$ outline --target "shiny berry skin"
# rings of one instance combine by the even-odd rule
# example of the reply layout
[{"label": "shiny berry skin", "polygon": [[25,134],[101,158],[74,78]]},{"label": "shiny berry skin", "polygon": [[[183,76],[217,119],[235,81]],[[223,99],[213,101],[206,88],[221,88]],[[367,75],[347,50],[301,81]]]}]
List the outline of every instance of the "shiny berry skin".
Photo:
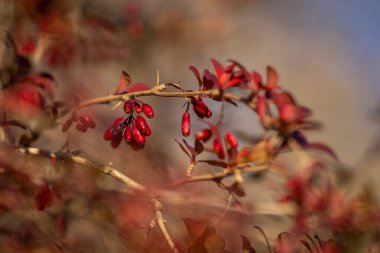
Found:
[{"label": "shiny berry skin", "polygon": [[190,135],[191,122],[190,121],[190,116],[189,112],[186,112],[183,114],[181,126],[182,134],[185,138],[186,137]]},{"label": "shiny berry skin", "polygon": [[148,124],[146,127],[145,135],[144,133],[145,136],[150,136],[151,134],[151,130]]},{"label": "shiny berry skin", "polygon": [[149,105],[147,104],[143,104],[142,106],[142,110],[145,115],[149,118],[153,118],[154,116],[154,112],[153,108]]},{"label": "shiny berry skin", "polygon": [[136,144],[141,145],[141,146],[145,144],[146,140],[145,137],[140,131],[136,125],[137,124],[135,124],[132,129],[133,137],[136,143]]},{"label": "shiny berry skin", "polygon": [[210,118],[212,115],[212,113],[207,106],[200,97],[199,99],[195,99],[192,101],[194,113],[195,112],[199,118],[205,118],[203,117]]},{"label": "shiny berry skin", "polygon": [[237,148],[238,144],[238,142],[235,136],[232,134],[228,132],[226,133],[225,133],[224,137],[227,144],[228,144],[229,148],[233,149]]},{"label": "shiny berry skin", "polygon": [[134,111],[137,113],[141,113],[142,109],[142,107],[141,103],[135,100],[133,101],[134,103]]},{"label": "shiny berry skin", "polygon": [[125,102],[123,107],[124,111],[128,114],[132,112],[133,110],[134,105],[132,101],[128,101],[126,102]]},{"label": "shiny berry skin", "polygon": [[200,131],[196,134],[196,136],[195,137],[197,141],[203,141],[205,142],[211,137],[212,133],[210,129],[204,129]]},{"label": "shiny berry skin", "polygon": [[135,123],[140,131],[141,131],[141,133],[145,135],[146,134],[146,130],[148,125],[146,121],[142,116],[138,116],[136,119]]},{"label": "shiny berry skin", "polygon": [[132,128],[128,126],[125,131],[124,136],[124,138],[127,143],[132,141],[133,139]]},{"label": "shiny berry skin", "polygon": [[217,154],[220,159],[224,159],[225,156],[223,148],[219,140],[217,139],[215,139],[213,145],[213,149],[216,154],[217,152]]},{"label": "shiny berry skin", "polygon": [[104,136],[103,136],[106,141],[110,141],[112,138],[112,132],[113,128],[112,126],[110,127],[105,131]]},{"label": "shiny berry skin", "polygon": [[104,134],[104,139],[107,141],[112,140],[113,136],[113,132],[115,128],[119,126],[124,120],[123,118],[117,118],[114,122],[112,126],[107,129]]},{"label": "shiny berry skin", "polygon": [[111,145],[113,148],[117,148],[120,144],[123,138],[123,133],[121,129],[113,129],[112,134]]}]

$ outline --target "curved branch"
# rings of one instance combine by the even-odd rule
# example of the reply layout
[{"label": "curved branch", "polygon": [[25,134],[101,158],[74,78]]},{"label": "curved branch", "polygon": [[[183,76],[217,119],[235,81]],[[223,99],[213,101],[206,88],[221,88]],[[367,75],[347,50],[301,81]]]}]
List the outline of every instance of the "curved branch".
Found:
[{"label": "curved branch", "polygon": [[118,180],[136,193],[142,194],[149,199],[154,211],[155,215],[154,222],[158,227],[167,244],[171,249],[175,253],[179,253],[166,227],[162,212],[163,208],[161,202],[158,201],[154,195],[150,192],[142,185],[138,183],[121,172],[113,168],[111,164],[107,165],[102,164],[94,161],[91,161],[85,158],[68,153],[62,152],[53,152],[49,150],[34,148],[19,148],[17,151],[22,155],[28,155],[41,156],[56,159],[74,162],[75,163],[86,167],[90,167],[96,169],[102,173],[110,176]]}]

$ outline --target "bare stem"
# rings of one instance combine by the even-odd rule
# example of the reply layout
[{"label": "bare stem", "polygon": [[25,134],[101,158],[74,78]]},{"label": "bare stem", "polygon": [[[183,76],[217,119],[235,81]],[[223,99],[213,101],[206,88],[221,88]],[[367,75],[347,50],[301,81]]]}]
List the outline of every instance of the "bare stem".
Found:
[{"label": "bare stem", "polygon": [[[183,185],[196,182],[207,181],[213,181],[217,182],[221,180],[234,174],[232,170],[227,171],[213,174],[209,174],[193,176],[188,178],[183,178],[175,181],[170,185],[172,189],[173,188],[178,187]],[[264,164],[266,165],[259,165],[251,167],[248,167],[240,169],[240,173],[243,174],[248,173],[265,171],[269,169],[270,165]]]},{"label": "bare stem", "polygon": [[41,156],[55,159],[62,160],[70,161],[75,163],[86,167],[90,167],[96,169],[102,173],[110,176],[120,181],[126,186],[137,194],[141,194],[149,199],[152,206],[155,214],[154,221],[158,227],[167,244],[171,249],[175,253],[179,253],[172,239],[167,230],[163,216],[162,210],[163,210],[162,204],[156,198],[156,197],[143,186],[127,176],[123,173],[118,170],[114,169],[112,165],[107,165],[92,161],[82,157],[73,155],[69,153],[61,152],[53,152],[49,150],[40,149],[36,148],[19,148],[18,152],[23,155],[28,155]]}]

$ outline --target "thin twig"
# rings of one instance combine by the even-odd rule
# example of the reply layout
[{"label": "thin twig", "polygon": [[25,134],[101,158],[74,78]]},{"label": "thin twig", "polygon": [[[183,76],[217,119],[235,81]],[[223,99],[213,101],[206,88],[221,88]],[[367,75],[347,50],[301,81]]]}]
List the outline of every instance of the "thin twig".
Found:
[{"label": "thin twig", "polygon": [[130,189],[137,193],[141,194],[149,199],[154,211],[155,215],[154,220],[159,229],[167,244],[171,249],[173,253],[179,253],[172,239],[167,230],[163,216],[162,210],[163,210],[162,204],[156,198],[156,197],[143,186],[127,176],[123,173],[115,169],[114,169],[112,165],[107,165],[93,161],[87,159],[82,157],[73,155],[69,153],[61,152],[53,152],[49,150],[34,148],[19,148],[18,152],[23,155],[28,155],[41,156],[56,159],[68,161],[87,167],[90,167],[96,169],[102,173],[110,176],[120,181]]},{"label": "thin twig", "polygon": [[[226,177],[233,175],[232,169],[227,171],[213,174],[209,174],[193,176],[189,178],[185,178],[174,181],[170,186],[173,188],[181,186],[186,184],[203,181],[220,181]],[[259,165],[251,167],[241,168],[240,170],[241,174],[265,171],[269,169],[269,165],[265,164],[266,165]]]}]

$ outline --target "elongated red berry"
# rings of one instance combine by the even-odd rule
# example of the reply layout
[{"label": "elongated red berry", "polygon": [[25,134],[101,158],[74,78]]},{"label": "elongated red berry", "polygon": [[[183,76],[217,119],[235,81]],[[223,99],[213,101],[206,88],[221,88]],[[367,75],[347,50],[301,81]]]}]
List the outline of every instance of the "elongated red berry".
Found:
[{"label": "elongated red berry", "polygon": [[185,137],[189,136],[190,132],[191,124],[190,120],[190,116],[189,112],[186,112],[183,114],[182,121],[181,125],[182,135]]},{"label": "elongated red berry", "polygon": [[128,126],[125,131],[124,136],[124,138],[127,143],[132,141],[133,139],[132,128],[129,126]]},{"label": "elongated red berry", "polygon": [[123,133],[121,129],[115,129],[115,127],[112,131],[112,134],[111,145],[113,148],[117,148],[120,144],[123,138]]},{"label": "elongated red berry", "polygon": [[203,141],[205,142],[211,137],[212,133],[210,129],[204,129],[198,132],[197,133],[195,137],[197,141]]},{"label": "elongated red berry", "polygon": [[132,129],[133,137],[135,141],[138,145],[144,145],[146,141],[145,137],[140,131],[136,125],[137,124],[135,124]]},{"label": "elongated red berry", "polygon": [[103,136],[106,141],[110,141],[112,138],[112,134],[113,126],[110,127],[105,131],[104,136]]},{"label": "elongated red berry", "polygon": [[125,120],[122,118],[117,118],[114,122],[112,126],[107,129],[104,134],[104,139],[107,141],[111,140],[113,137],[113,132],[114,128],[115,128],[123,122]]},{"label": "elongated red berry", "polygon": [[154,112],[153,108],[149,105],[147,104],[143,104],[142,106],[142,110],[145,115],[149,118],[153,118],[154,116]]},{"label": "elongated red berry", "polygon": [[136,119],[135,123],[140,131],[141,131],[141,133],[145,135],[146,131],[148,125],[146,121],[142,116],[138,116]]},{"label": "elongated red berry", "polygon": [[212,113],[207,106],[200,97],[199,99],[194,99],[192,103],[193,103],[193,109],[195,113],[196,113],[198,117],[202,118],[207,117],[205,118],[210,118],[212,115]]},{"label": "elongated red berry", "polygon": [[237,138],[232,134],[228,132],[226,133],[225,133],[224,137],[227,144],[229,148],[233,149],[237,148],[238,144]]},{"label": "elongated red berry", "polygon": [[128,114],[132,112],[133,111],[134,103],[132,101],[128,101],[126,102],[125,102],[123,107],[124,111]]},{"label": "elongated red berry", "polygon": [[221,144],[218,139],[215,139],[213,145],[213,149],[216,154],[217,152],[217,154],[220,159],[224,159],[225,155],[223,148]]},{"label": "elongated red berry", "polygon": [[150,136],[151,134],[151,130],[148,124],[146,127],[145,135],[144,133],[145,136]]},{"label": "elongated red berry", "polygon": [[134,111],[137,113],[141,113],[142,109],[142,107],[141,103],[135,100],[134,101]]}]

